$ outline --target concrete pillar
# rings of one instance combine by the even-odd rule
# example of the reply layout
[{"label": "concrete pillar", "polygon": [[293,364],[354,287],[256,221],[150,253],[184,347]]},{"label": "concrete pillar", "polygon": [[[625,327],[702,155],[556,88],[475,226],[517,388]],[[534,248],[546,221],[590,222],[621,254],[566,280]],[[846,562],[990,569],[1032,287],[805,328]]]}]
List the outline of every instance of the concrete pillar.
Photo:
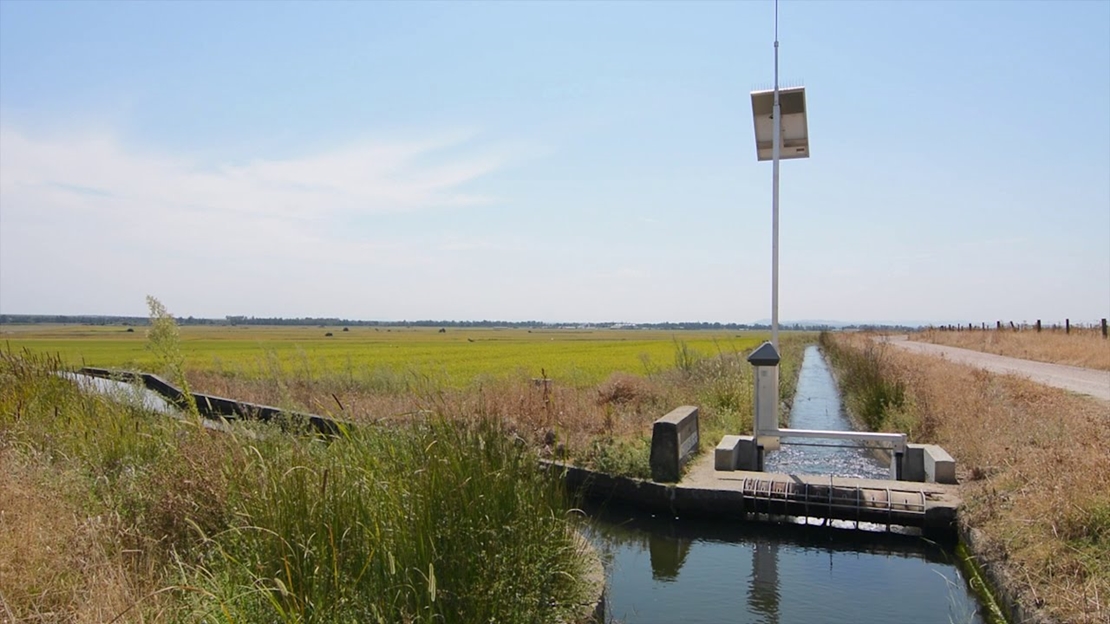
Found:
[{"label": "concrete pillar", "polygon": [[754,367],[755,395],[754,434],[757,446],[767,451],[779,448],[778,422],[779,410],[779,389],[778,378],[780,357],[778,351],[769,341],[757,348],[749,357],[748,362]]}]

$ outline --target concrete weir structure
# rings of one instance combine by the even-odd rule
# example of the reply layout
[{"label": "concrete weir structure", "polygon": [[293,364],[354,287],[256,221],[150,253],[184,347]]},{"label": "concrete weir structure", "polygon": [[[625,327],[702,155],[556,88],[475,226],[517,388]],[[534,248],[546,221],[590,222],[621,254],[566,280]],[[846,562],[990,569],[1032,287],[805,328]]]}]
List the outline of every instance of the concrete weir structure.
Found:
[{"label": "concrete weir structure", "polygon": [[[955,533],[959,499],[955,487],[955,462],[937,445],[908,444],[906,434],[857,431],[780,428],[778,416],[778,352],[771,343],[764,343],[748,359],[755,369],[755,407],[753,435],[725,435],[708,456],[697,460],[683,473],[698,447],[698,409],[689,405],[678,408],[654,422],[651,457],[652,483],[594,474],[575,468],[563,467],[570,484],[585,488],[587,494],[652,507],[664,507],[672,512],[749,518],[813,518],[854,522],[857,529],[861,524],[912,527],[927,533]],[[791,444],[812,445],[808,440],[824,438],[886,448],[891,452],[890,479],[840,477],[823,474],[781,474],[764,472],[764,454]]]}]

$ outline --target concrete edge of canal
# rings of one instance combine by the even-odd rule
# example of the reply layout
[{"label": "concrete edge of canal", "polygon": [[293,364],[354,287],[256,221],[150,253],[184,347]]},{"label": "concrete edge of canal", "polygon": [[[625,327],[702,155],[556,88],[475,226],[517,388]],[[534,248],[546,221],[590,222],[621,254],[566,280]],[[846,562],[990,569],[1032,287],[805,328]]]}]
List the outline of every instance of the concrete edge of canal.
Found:
[{"label": "concrete edge of canal", "polygon": [[[715,518],[731,518],[752,521],[762,515],[768,517],[789,516],[822,518],[919,528],[925,536],[955,538],[957,530],[957,512],[961,502],[955,487],[939,484],[902,482],[807,475],[792,475],[735,471],[708,482],[698,479],[691,482],[685,479],[677,484],[663,484],[634,478],[611,475],[559,462],[542,461],[541,466],[559,473],[568,487],[592,499],[613,500],[650,510],[669,512],[673,515],[691,515]],[[868,493],[886,493],[878,500]]]},{"label": "concrete edge of canal", "polygon": [[580,609],[574,615],[568,624],[601,624],[605,623],[606,601],[606,586],[607,582],[601,557],[596,548],[581,531],[576,531],[574,535],[576,543],[586,559],[586,569],[581,580],[585,588],[585,596],[589,597],[588,601],[581,604]]},{"label": "concrete edge of canal", "polygon": [[972,587],[980,601],[990,613],[994,620],[1014,624],[1062,624],[1035,608],[1030,608],[1019,598],[1018,585],[1010,576],[1006,569],[1004,560],[991,556],[986,546],[982,531],[968,525],[963,521],[959,521],[958,526],[959,547],[957,551],[960,565],[969,577],[981,583],[983,587]]}]

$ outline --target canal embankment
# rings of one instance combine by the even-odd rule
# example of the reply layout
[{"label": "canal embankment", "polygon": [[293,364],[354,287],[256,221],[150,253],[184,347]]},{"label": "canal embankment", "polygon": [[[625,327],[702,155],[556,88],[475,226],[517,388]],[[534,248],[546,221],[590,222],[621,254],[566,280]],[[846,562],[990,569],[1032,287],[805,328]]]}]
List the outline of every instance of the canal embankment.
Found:
[{"label": "canal embankment", "polygon": [[959,526],[969,552],[1012,622],[1104,623],[1110,620],[1110,456],[1110,424],[1105,403],[1015,376],[987,372],[942,359],[886,348],[865,335],[827,334],[821,340],[835,368],[840,371],[847,406],[871,428],[908,433],[915,441],[938,443],[956,458],[963,506]]},{"label": "canal embankment", "polygon": [[279,427],[249,422],[217,432],[202,426],[197,417],[170,418],[124,386],[117,394],[89,390],[57,374],[61,364],[51,357],[0,352],[0,611],[0,621],[268,621],[275,622],[406,621],[414,622],[577,621],[597,605],[597,561],[576,534],[581,524],[567,513],[568,498],[535,464],[535,455],[494,422],[480,419],[459,423],[433,419],[385,428],[362,427],[328,437],[289,435]]}]

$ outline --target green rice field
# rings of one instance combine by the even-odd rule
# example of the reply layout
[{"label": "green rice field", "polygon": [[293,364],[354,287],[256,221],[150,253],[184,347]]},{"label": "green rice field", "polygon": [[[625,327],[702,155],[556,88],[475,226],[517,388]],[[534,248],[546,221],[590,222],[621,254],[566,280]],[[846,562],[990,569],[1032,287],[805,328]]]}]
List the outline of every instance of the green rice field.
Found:
[{"label": "green rice field", "polygon": [[[765,332],[627,330],[483,329],[448,328],[442,333],[436,328],[280,326],[187,326],[179,328],[186,369],[200,371],[217,371],[244,377],[268,376],[279,373],[307,373],[311,375],[383,371],[424,376],[457,387],[485,378],[520,376],[540,377],[542,370],[547,376],[575,385],[594,385],[617,371],[644,375],[672,368],[683,346],[688,354],[703,356],[750,351],[768,337]],[[50,325],[0,325],[0,348],[55,354],[68,365],[154,370],[158,358],[147,348],[146,327],[135,327],[131,333],[119,326]]]}]

